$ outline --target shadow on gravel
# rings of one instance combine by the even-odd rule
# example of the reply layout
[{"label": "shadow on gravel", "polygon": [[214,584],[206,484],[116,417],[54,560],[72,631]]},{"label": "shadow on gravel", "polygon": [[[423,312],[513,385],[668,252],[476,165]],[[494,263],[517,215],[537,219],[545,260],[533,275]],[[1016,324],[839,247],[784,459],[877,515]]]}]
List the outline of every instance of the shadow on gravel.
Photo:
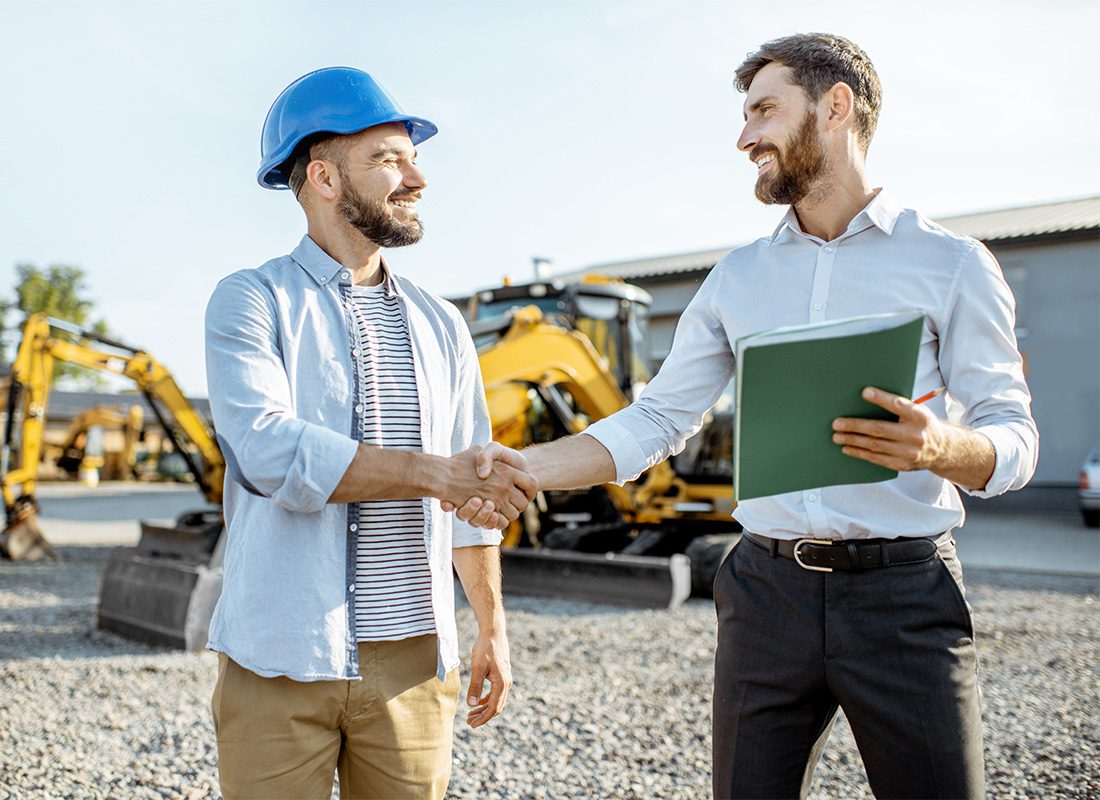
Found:
[{"label": "shadow on gravel", "polygon": [[56,659],[62,661],[129,656],[157,655],[178,652],[170,649],[148,646],[127,640],[110,633],[92,628],[93,620],[88,620],[88,624],[74,629],[44,629],[40,628],[15,632],[0,632],[0,662],[28,659]]}]

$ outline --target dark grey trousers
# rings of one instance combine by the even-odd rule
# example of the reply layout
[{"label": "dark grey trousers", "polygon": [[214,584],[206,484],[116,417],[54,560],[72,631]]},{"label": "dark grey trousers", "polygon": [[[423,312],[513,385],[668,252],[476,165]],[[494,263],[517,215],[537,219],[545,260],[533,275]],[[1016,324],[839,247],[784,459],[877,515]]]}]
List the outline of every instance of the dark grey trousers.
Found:
[{"label": "dark grey trousers", "polygon": [[850,724],[876,798],[980,798],[985,795],[981,723],[972,622],[962,589],[962,575],[952,539],[945,536],[935,558],[925,563],[849,572],[820,573],[806,570],[743,537],[720,568],[714,587],[718,624],[713,720],[713,788],[715,798],[803,798],[839,704]]}]

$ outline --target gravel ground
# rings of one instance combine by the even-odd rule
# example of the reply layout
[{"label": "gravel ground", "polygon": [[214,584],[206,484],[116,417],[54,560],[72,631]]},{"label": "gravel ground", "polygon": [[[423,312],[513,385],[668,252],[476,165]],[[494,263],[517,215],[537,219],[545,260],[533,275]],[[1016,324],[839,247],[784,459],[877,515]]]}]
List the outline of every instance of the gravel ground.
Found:
[{"label": "gravel ground", "polygon": [[[450,791],[455,798],[701,798],[709,796],[709,725],[714,619],[711,604],[696,600],[672,612],[632,611],[560,601],[508,598],[515,685],[504,717],[476,732],[456,723],[455,765]],[[93,629],[100,574],[110,548],[69,547],[61,565],[0,564],[0,798],[217,798],[216,756],[208,707],[217,663],[212,653],[184,654],[144,647]],[[1100,643],[1095,580],[975,572],[967,576],[978,632],[986,724],[986,753],[990,796],[1000,798],[1083,798],[1100,796],[1100,694],[1097,683]],[[870,798],[850,730],[839,721],[814,779],[813,798]],[[475,628],[468,608],[459,611],[460,632],[467,647]]]}]

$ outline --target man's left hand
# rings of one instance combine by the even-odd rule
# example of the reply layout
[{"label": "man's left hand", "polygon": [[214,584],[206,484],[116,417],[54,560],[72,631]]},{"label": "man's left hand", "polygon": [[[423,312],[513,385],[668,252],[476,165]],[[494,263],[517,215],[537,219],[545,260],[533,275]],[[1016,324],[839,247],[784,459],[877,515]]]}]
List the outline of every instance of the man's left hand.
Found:
[{"label": "man's left hand", "polygon": [[938,419],[930,410],[906,398],[875,388],[866,388],[862,394],[864,399],[898,416],[897,422],[864,419],[840,418],[833,421],[833,441],[843,446],[842,451],[847,455],[900,471],[928,469],[932,470],[944,459],[951,445],[954,427]]},{"label": "man's left hand", "polygon": [[[512,677],[507,636],[504,632],[494,633],[480,632],[472,650],[470,683],[465,699],[470,709],[467,715],[467,724],[472,728],[478,728],[497,716],[504,707],[512,684]],[[483,684],[488,679],[490,686],[488,694],[483,694]]]}]

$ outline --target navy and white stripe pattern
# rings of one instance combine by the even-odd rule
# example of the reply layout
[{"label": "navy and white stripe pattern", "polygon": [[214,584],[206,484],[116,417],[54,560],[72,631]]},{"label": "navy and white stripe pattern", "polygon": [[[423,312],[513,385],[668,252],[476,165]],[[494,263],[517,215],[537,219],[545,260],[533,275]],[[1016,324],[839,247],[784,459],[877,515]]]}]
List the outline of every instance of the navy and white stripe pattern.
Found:
[{"label": "navy and white stripe pattern", "polygon": [[[356,640],[361,641],[394,640],[435,632],[431,595],[431,581],[425,542],[425,519],[421,499],[364,501],[359,504],[356,556],[355,600]],[[420,451],[422,447],[418,398],[410,336],[397,298],[382,285],[373,287],[352,286],[349,299],[356,333],[352,354],[358,377],[359,394],[356,411],[362,422],[361,434],[364,444],[400,450]]]}]

